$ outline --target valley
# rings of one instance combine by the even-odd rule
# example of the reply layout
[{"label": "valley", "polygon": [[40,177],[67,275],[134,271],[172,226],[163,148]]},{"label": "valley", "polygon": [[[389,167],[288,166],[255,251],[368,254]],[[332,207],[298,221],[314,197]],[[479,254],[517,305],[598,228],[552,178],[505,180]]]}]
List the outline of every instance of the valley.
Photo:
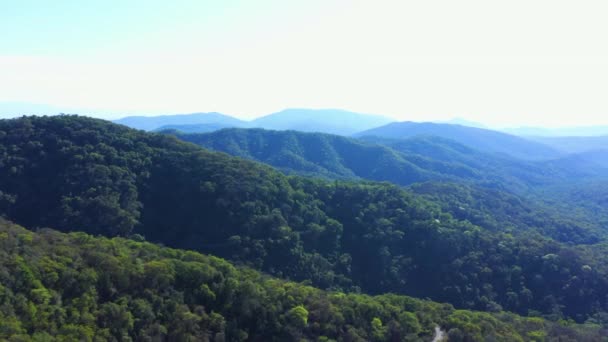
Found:
[{"label": "valley", "polygon": [[[208,133],[185,134],[172,130],[154,134],[95,119],[77,116],[27,117],[0,121],[0,213],[5,219],[34,230],[50,228],[65,232],[132,239],[218,256],[247,269],[255,269],[289,282],[298,282],[331,292],[380,296],[386,293],[423,298],[453,306],[456,313],[470,315],[481,310],[502,317],[506,312],[545,319],[541,334],[553,334],[548,321],[603,326],[608,294],[608,270],[604,261],[607,232],[602,187],[605,174],[601,168],[590,169],[567,158],[532,160],[477,150],[452,140],[430,136],[365,140],[326,134],[254,129],[226,129]],[[436,325],[451,335],[460,334],[475,339],[499,333],[449,325],[449,318],[433,318],[418,330],[407,328],[392,333],[431,340]],[[302,336],[313,333],[309,324],[284,331],[254,331],[241,325],[247,336]],[[376,327],[344,322],[363,329],[356,334],[367,340]],[[597,335],[602,332],[573,325],[571,329]],[[344,329],[316,333],[344,337]],[[522,327],[510,325],[509,335],[520,335]],[[54,286],[45,279],[36,288]],[[222,334],[221,330],[206,330],[206,334]],[[96,297],[104,303],[114,296]],[[423,312],[413,311],[419,321]],[[393,318],[377,317],[382,323]],[[10,319],[25,320],[21,314]],[[117,336],[119,330],[106,332]]]}]

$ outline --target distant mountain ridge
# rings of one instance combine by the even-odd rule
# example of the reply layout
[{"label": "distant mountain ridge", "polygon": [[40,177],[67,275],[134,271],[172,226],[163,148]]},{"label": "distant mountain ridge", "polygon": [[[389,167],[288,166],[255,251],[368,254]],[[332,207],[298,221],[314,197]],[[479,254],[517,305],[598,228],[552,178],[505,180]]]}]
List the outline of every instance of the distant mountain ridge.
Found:
[{"label": "distant mountain ridge", "polygon": [[527,139],[533,140],[544,144],[566,153],[583,153],[598,150],[608,150],[608,135],[603,136],[573,136],[539,137],[541,136],[533,137],[527,137]]},{"label": "distant mountain ridge", "polygon": [[[262,162],[276,167],[285,172],[339,179],[363,179],[389,181],[403,185],[433,179],[468,178],[472,179],[481,176],[471,169],[455,164],[448,164],[418,156],[407,156],[384,146],[365,142],[346,137],[321,133],[311,133],[295,131],[281,131],[258,129],[240,129],[234,128],[203,134],[184,134],[173,131],[166,132],[177,136],[180,140],[188,141],[212,150],[224,152],[236,156]],[[435,170],[442,170],[443,174]]]},{"label": "distant mountain ridge", "polygon": [[483,152],[504,154],[519,158],[530,160],[546,160],[560,157],[561,153],[553,148],[535,141],[528,140],[520,137],[492,130],[449,124],[443,124],[427,122],[421,123],[406,121],[390,123],[386,125],[357,133],[354,137],[363,137],[370,136],[388,139],[401,139],[419,136],[437,136],[453,140]]},{"label": "distant mountain ridge", "polygon": [[[530,161],[497,154],[484,153],[451,140],[434,136],[421,136],[396,140],[368,137],[363,140],[327,134],[255,129],[225,129],[205,134],[186,134],[174,131],[166,131],[180,139],[209,149],[268,164],[286,173],[343,180],[362,180],[391,182],[431,196],[436,202],[441,203],[444,210],[464,220],[468,220],[485,228],[500,229],[511,227],[515,229],[541,229],[544,234],[568,243],[595,243],[604,229],[596,221],[608,222],[602,209],[595,210],[595,202],[603,197],[601,191],[593,194],[594,199],[572,212],[568,191],[594,181],[606,181],[608,174],[608,153],[575,154],[546,161]],[[556,184],[563,185],[565,190],[557,191],[549,190],[556,195],[547,198],[544,193]],[[564,208],[554,211],[553,207]],[[545,204],[549,198],[551,205]]]},{"label": "distant mountain ridge", "polygon": [[269,164],[287,173],[317,176],[336,179],[365,179],[377,181],[389,181],[396,184],[403,185],[432,180],[461,181],[483,183],[491,187],[506,188],[513,192],[526,192],[531,187],[575,179],[590,179],[607,175],[606,165],[598,165],[588,158],[573,158],[569,156],[545,161],[521,160],[504,155],[485,153],[446,138],[431,136],[420,136],[399,140],[368,137],[357,139],[321,133],[310,133],[295,131],[279,131],[259,129],[238,129],[234,128],[208,133],[186,134],[174,131],[164,131],[181,139],[209,149]]},{"label": "distant mountain ridge", "polygon": [[297,130],[311,132],[331,133],[341,135],[350,135],[360,131],[384,125],[395,120],[380,115],[366,114],[359,113],[336,109],[287,109],[282,111],[263,116],[250,121],[241,120],[228,115],[217,113],[201,113],[155,116],[148,117],[144,116],[131,116],[113,121],[136,129],[151,130],[176,129],[185,132],[207,132],[222,128],[261,128],[277,130]]},{"label": "distant mountain ridge", "polygon": [[279,130],[297,130],[307,132],[317,132],[344,135],[349,135],[364,130],[381,126],[394,121],[393,119],[379,115],[365,114],[335,109],[320,109],[316,110],[304,109],[287,109],[282,111],[261,117],[250,122],[252,127]]},{"label": "distant mountain ridge", "polygon": [[596,125],[592,126],[584,126],[568,127],[554,128],[532,127],[524,127],[506,128],[500,130],[502,131],[511,134],[523,136],[548,137],[587,137],[604,136],[608,135],[608,125]]},{"label": "distant mountain ridge", "polygon": [[207,113],[178,114],[174,115],[150,116],[130,116],[113,121],[116,123],[122,124],[129,127],[144,130],[154,130],[167,125],[189,125],[212,124],[219,124],[234,127],[240,127],[246,125],[246,121],[241,120],[228,115],[215,112],[211,112]]},{"label": "distant mountain ridge", "polygon": [[201,124],[174,124],[164,125],[152,131],[160,132],[173,130],[184,133],[205,133],[212,132],[223,129],[228,128],[235,128],[235,126],[230,124],[222,123],[205,123]]},{"label": "distant mountain ridge", "polygon": [[489,128],[485,125],[481,123],[473,121],[458,117],[456,117],[449,120],[443,121],[435,121],[435,123],[444,124],[451,124],[480,128],[487,129]]}]

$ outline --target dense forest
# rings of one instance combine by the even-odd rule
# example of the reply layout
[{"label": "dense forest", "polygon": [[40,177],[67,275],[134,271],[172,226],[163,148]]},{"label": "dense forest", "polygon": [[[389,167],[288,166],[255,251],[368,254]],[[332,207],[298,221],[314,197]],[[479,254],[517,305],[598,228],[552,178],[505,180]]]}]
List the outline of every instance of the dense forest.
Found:
[{"label": "dense forest", "polygon": [[308,286],[269,277],[247,268],[236,267],[218,258],[187,251],[164,248],[132,239],[109,239],[78,233],[64,234],[46,228],[35,233],[0,219],[0,340],[16,341],[287,341],[430,341],[439,326],[451,341],[539,341],[544,340],[577,341],[600,341],[605,332],[597,325],[587,324],[583,326],[564,321],[554,323],[536,318],[525,318],[506,313],[482,313],[454,309],[450,304],[441,304],[395,295],[372,296],[321,291]]},{"label": "dense forest", "polygon": [[0,342],[608,342],[608,100],[608,47],[601,43],[608,29],[608,1],[321,1],[124,1],[90,0],[86,1],[4,1],[0,7],[0,28],[6,28],[0,51]]},{"label": "dense forest", "polygon": [[295,131],[277,131],[258,129],[239,129],[234,128],[221,130],[207,134],[185,134],[177,130],[166,130],[161,132],[174,135],[182,140],[194,143],[208,149],[227,153],[231,155],[262,162],[273,166],[284,172],[289,173],[339,179],[362,179],[386,181],[404,185],[431,179],[451,179],[462,178],[469,179],[480,176],[469,168],[454,163],[450,164],[418,156],[405,156],[387,147],[340,136],[320,133],[307,133]]},{"label": "dense forest", "polygon": [[457,185],[430,183],[418,185],[409,190],[387,183],[336,181],[284,175],[265,165],[207,150],[166,135],[142,132],[104,121],[76,116],[30,117],[0,121],[0,213],[8,219],[32,229],[48,227],[97,235],[130,237],[213,254],[285,279],[300,281],[328,290],[377,294],[390,292],[450,303],[457,308],[499,312],[506,310],[524,315],[542,316],[553,321],[564,319],[603,324],[608,321],[608,268],[601,255],[606,248],[604,232],[585,222],[574,222],[552,211],[531,207],[508,194]]},{"label": "dense forest", "polygon": [[[483,228],[498,231],[516,232],[524,230],[531,231],[537,231],[558,241],[571,244],[593,244],[604,240],[606,236],[605,227],[607,222],[604,214],[598,210],[592,215],[582,201],[573,202],[576,206],[566,204],[560,198],[574,199],[563,194],[554,196],[552,204],[546,204],[547,200],[540,199],[536,201],[501,190],[468,184],[439,182],[426,182],[411,185],[408,189],[441,206],[442,210],[449,213],[455,218],[468,221]],[[588,198],[590,208],[597,200]]]},{"label": "dense forest", "polygon": [[554,184],[587,179],[608,179],[608,168],[587,158],[564,156],[554,159],[538,161],[522,160],[505,155],[483,152],[449,139],[432,136],[418,136],[401,139],[374,137],[364,137],[357,139],[328,134],[291,131],[277,131],[258,129],[242,129],[232,128],[204,134],[189,134],[174,130],[167,130],[163,132],[212,150],[224,152],[235,156],[263,162],[288,173],[336,179],[364,179],[378,181],[387,181],[400,185],[409,185],[418,182],[436,180],[472,183],[523,194],[536,191],[540,188]]},{"label": "dense forest", "polygon": [[[389,182],[401,185],[412,185],[411,190],[423,194],[457,218],[469,221],[484,228],[500,229],[535,229],[562,242],[577,244],[597,242],[605,233],[603,228],[608,221],[608,212],[601,198],[597,195],[603,187],[608,171],[590,161],[564,157],[554,160],[533,162],[481,152],[448,139],[426,136],[403,139],[368,138],[364,141],[328,134],[252,129],[225,129],[207,134],[186,134],[175,131],[163,132],[206,148],[265,163],[287,173],[342,180],[354,180],[363,179]],[[560,184],[561,188],[555,189],[555,184]]]}]

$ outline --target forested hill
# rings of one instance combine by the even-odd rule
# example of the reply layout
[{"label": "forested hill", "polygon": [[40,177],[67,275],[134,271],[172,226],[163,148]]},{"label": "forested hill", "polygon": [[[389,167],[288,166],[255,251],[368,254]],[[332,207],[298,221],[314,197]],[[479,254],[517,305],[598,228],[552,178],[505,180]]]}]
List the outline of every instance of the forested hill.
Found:
[{"label": "forested hill", "polygon": [[378,181],[387,181],[401,185],[409,185],[417,182],[447,180],[474,183],[518,193],[525,193],[540,187],[608,176],[608,168],[596,165],[590,160],[570,157],[546,161],[528,161],[500,155],[484,153],[451,140],[438,137],[416,137],[400,140],[365,137],[360,140],[334,135],[293,131],[277,131],[257,129],[226,129],[206,134],[187,134],[174,131],[163,131],[185,141],[192,142],[206,148],[269,164],[285,172],[339,179],[364,179]]},{"label": "forested hill", "polygon": [[[418,137],[400,140],[379,140],[386,146],[375,144],[378,139],[369,138],[365,141],[334,135],[293,131],[277,131],[258,129],[225,129],[207,134],[188,134],[172,131],[163,132],[207,148],[269,164],[285,172],[341,179],[362,179],[387,181],[403,185],[425,182],[414,186],[412,190],[425,196],[441,206],[443,210],[462,220],[467,220],[486,229],[519,230],[537,230],[560,241],[572,243],[584,243],[597,242],[604,233],[604,218],[596,211],[594,215],[569,208],[555,209],[555,202],[551,206],[511,193],[559,184],[563,185],[585,179],[592,179],[598,176],[600,168],[575,156],[549,161],[532,162],[480,152],[451,140],[437,137]],[[574,202],[569,200],[570,196],[563,196],[571,203],[582,203],[580,198]],[[436,183],[441,180],[448,180],[455,184]]]},{"label": "forested hill", "polygon": [[394,120],[390,118],[378,115],[358,113],[336,109],[317,109],[291,108],[263,116],[249,121],[242,120],[226,115],[218,113],[200,113],[154,116],[130,116],[114,121],[132,128],[142,129],[150,131],[162,129],[177,129],[190,132],[206,132],[221,128],[239,127],[262,128],[280,130],[289,130],[296,129],[300,131],[333,133],[332,134],[350,135],[357,132],[384,125]]},{"label": "forested hill", "polygon": [[34,233],[0,219],[0,340],[12,341],[269,341],[432,341],[437,327],[445,331],[451,341],[480,341],[484,340],[517,341],[529,340],[600,341],[607,333],[595,325],[577,325],[567,322],[554,323],[536,318],[525,318],[505,313],[484,313],[456,310],[450,304],[441,304],[395,295],[372,296],[322,291],[303,285],[264,276],[250,269],[234,266],[218,258],[187,251],[174,250],[132,240],[95,237],[81,233],[64,234],[47,229]]},{"label": "forested hill", "polygon": [[479,146],[475,148],[466,146],[449,139],[432,136],[421,136],[407,139],[391,139],[372,137],[362,137],[361,139],[368,142],[374,142],[387,146],[399,153],[423,155],[430,159],[463,165],[476,171],[484,177],[479,180],[518,192],[518,187],[531,189],[556,184],[571,184],[596,179],[608,179],[608,167],[592,159],[577,155],[564,155],[554,159],[534,161],[520,159],[494,153],[485,153],[480,151],[484,146]]},{"label": "forested hill", "polygon": [[478,149],[484,152],[499,153],[519,158],[533,160],[545,160],[559,157],[561,153],[553,148],[535,141],[528,140],[520,137],[496,131],[480,128],[457,125],[433,123],[426,122],[422,123],[410,122],[396,122],[354,134],[358,137],[373,136],[382,138],[401,139],[418,136],[437,136],[454,140],[464,145]]},{"label": "forested hill", "polygon": [[384,146],[364,142],[341,136],[318,133],[307,133],[295,131],[279,131],[259,129],[225,129],[207,134],[186,134],[175,131],[162,131],[177,136],[180,140],[188,141],[209,149],[228,153],[234,156],[255,160],[269,164],[285,172],[341,179],[353,179],[360,178],[372,180],[388,181],[404,185],[426,180],[435,179],[465,178],[472,179],[480,175],[473,170],[458,164],[448,164],[418,156],[406,156]]},{"label": "forested hill", "polygon": [[[496,189],[464,184],[440,182],[425,182],[411,185],[408,189],[441,206],[442,210],[449,213],[454,217],[460,220],[464,220],[489,230],[518,232],[527,230],[538,231],[559,241],[575,244],[586,243],[595,243],[604,239],[606,235],[605,229],[607,222],[605,214],[599,214],[599,209],[593,216],[586,212],[582,212],[583,206],[568,205],[562,202],[546,204],[540,201],[535,201]],[[579,194],[578,199],[571,196],[564,196],[570,201],[584,201]],[[595,189],[606,189],[597,184]],[[589,199],[592,203],[598,199]]]},{"label": "forested hill", "polygon": [[284,278],[307,281],[319,287],[377,293],[393,292],[448,302],[458,307],[495,311],[505,309],[523,314],[542,315],[555,320],[568,317],[582,322],[588,320],[603,322],[604,308],[608,307],[608,265],[599,258],[604,245],[574,246],[563,242],[593,243],[604,238],[582,226],[569,225],[566,237],[561,227],[508,229],[477,226],[466,220],[460,220],[442,210],[442,202],[435,203],[391,184],[316,180],[296,176],[288,177],[265,165],[202,149],[169,136],[138,131],[104,121],[74,116],[32,117],[0,121],[0,214],[29,228],[50,227],[112,236],[138,233],[153,242],[212,253]]}]

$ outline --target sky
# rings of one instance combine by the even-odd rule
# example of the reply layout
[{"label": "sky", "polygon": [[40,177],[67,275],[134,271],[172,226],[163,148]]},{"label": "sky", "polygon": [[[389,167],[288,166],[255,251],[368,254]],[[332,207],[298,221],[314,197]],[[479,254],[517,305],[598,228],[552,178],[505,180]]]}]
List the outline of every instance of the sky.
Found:
[{"label": "sky", "polygon": [[149,115],[216,111],[247,119],[289,108],[334,108],[387,115],[399,120],[436,121],[459,117],[497,127],[530,125],[550,127],[608,124],[608,46],[606,42],[608,3],[604,1],[517,0],[505,1],[483,0],[438,1],[376,0],[361,1],[321,0],[173,0],[100,0],[0,0],[0,117],[14,116],[16,111],[71,111],[106,118],[115,118],[130,114]]}]

